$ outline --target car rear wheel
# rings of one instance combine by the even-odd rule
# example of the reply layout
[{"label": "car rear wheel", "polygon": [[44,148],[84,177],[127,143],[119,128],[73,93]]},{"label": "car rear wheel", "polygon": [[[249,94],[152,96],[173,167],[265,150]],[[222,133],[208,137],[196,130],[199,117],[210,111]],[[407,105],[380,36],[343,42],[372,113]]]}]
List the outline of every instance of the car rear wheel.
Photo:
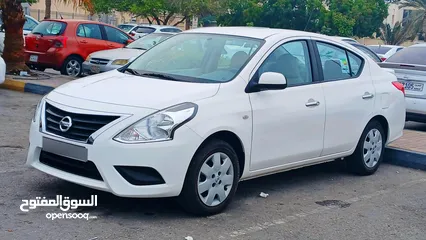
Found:
[{"label": "car rear wheel", "polygon": [[237,155],[234,150],[227,142],[220,140],[213,140],[202,147],[194,156],[187,173],[183,189],[178,199],[181,206],[188,212],[197,215],[210,215],[222,212],[230,203],[236,191],[239,179],[239,167]]},{"label": "car rear wheel", "polygon": [[383,158],[386,139],[383,128],[378,121],[372,120],[374,121],[369,122],[363,132],[357,146],[355,151],[347,160],[348,166],[350,171],[359,175],[369,175],[374,174],[377,170]]},{"label": "car rear wheel", "polygon": [[83,71],[82,70],[82,59],[76,56],[71,56],[67,58],[64,63],[61,70],[61,74],[70,76],[77,77],[81,76]]}]

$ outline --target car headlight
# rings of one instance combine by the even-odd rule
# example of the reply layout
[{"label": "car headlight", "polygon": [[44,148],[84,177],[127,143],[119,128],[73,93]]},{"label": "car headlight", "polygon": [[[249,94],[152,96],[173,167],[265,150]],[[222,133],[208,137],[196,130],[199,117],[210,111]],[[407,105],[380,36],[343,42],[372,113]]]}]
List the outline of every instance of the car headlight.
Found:
[{"label": "car headlight", "polygon": [[34,122],[36,122],[36,119],[39,118],[40,118],[41,112],[41,107],[43,104],[45,97],[46,96],[42,97],[40,101],[38,103],[34,111],[34,112],[32,120]]},{"label": "car headlight", "polygon": [[124,143],[140,143],[171,140],[173,139],[174,131],[181,126],[195,117],[198,109],[197,105],[193,103],[184,103],[182,104],[176,105],[160,111],[143,118],[114,137],[114,140]]},{"label": "car headlight", "polygon": [[85,60],[87,63],[90,59],[92,54],[89,54]]},{"label": "car headlight", "polygon": [[116,59],[118,60],[114,60],[112,63],[112,65],[124,65],[128,63],[129,61],[129,59]]}]

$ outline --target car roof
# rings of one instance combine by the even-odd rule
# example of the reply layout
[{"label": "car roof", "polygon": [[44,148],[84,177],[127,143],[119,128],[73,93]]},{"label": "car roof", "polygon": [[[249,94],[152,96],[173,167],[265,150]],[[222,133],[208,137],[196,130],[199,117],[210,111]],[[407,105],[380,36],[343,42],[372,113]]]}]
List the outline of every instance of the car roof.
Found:
[{"label": "car roof", "polygon": [[88,20],[74,19],[46,19],[42,21],[54,21],[68,23],[86,23],[99,24],[113,26],[111,25],[106,23],[95,21]]},{"label": "car roof", "polygon": [[403,46],[393,45],[367,45],[370,46],[385,47],[393,48],[402,47],[403,49]]},{"label": "car roof", "polygon": [[163,25],[147,24],[141,24],[137,26],[144,27],[153,27],[158,29],[169,28],[174,28],[179,29],[178,27],[174,26],[167,25]]},{"label": "car roof", "polygon": [[420,43],[412,45],[411,44],[410,48],[417,47],[426,47],[426,43]]},{"label": "car roof", "polygon": [[323,35],[314,33],[295,30],[280,29],[276,28],[256,27],[205,27],[201,28],[197,28],[185,31],[184,34],[191,33],[201,33],[220,34],[238,36],[256,38],[261,39],[265,39],[273,35],[279,34],[286,35],[289,37],[298,36],[319,36],[328,38],[332,39],[333,38]]}]

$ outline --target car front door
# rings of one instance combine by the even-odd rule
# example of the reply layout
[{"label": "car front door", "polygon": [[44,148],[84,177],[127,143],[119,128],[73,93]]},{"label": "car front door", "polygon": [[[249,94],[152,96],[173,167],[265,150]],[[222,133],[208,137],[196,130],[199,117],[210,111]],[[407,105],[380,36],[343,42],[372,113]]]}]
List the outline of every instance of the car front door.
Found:
[{"label": "car front door", "polygon": [[313,74],[312,61],[311,52],[308,47],[308,41],[303,39],[296,39],[280,43],[263,58],[261,66],[256,71],[251,81],[257,82],[261,74],[265,72],[275,72],[283,74],[287,80],[287,88],[280,90],[272,90],[249,93],[250,100],[252,105],[253,124],[251,163],[250,170],[253,171],[290,164],[319,157],[323,148],[323,139],[325,120],[325,103],[323,91],[320,84],[316,84],[318,74]]},{"label": "car front door", "polygon": [[375,91],[368,67],[365,62],[366,60],[354,53],[342,47],[318,40],[314,43],[318,50],[320,65],[319,69],[323,73],[324,81],[321,85],[323,89],[326,103],[326,120],[324,140],[324,148],[322,156],[342,153],[352,150],[356,145],[362,132],[372,115],[374,109]]},{"label": "car front door", "polygon": [[80,52],[83,56],[83,58],[85,58],[91,53],[98,51],[105,50],[107,47],[105,40],[103,40],[100,25],[96,24],[81,24],[77,26],[76,34],[76,38],[78,42],[79,46],[79,50]]},{"label": "car front door", "polygon": [[107,45],[109,49],[113,49],[120,48],[124,47],[128,42],[129,39],[130,41],[130,37],[123,32],[122,32],[119,30],[109,26],[103,26],[104,29],[106,34]]}]

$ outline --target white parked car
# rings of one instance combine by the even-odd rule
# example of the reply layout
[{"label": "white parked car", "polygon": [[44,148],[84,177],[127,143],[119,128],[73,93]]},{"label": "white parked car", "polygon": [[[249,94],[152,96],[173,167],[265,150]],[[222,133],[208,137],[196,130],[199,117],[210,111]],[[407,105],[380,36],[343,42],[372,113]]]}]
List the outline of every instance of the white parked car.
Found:
[{"label": "white parked car", "polygon": [[355,39],[347,37],[343,37],[335,36],[333,37],[341,41],[352,43],[357,43],[359,42],[355,40]]},{"label": "white parked car", "polygon": [[406,120],[409,121],[421,122],[426,123],[426,49],[426,44],[417,44],[406,48],[396,53],[384,62],[379,64],[384,68],[393,71],[397,77],[399,82],[405,85],[404,86],[406,94]]},{"label": "white parked car", "polygon": [[137,39],[144,36],[148,34],[155,33],[179,33],[183,31],[179,28],[174,26],[160,25],[140,25],[138,26],[137,26],[128,33],[136,39]]},{"label": "white parked car", "polygon": [[104,72],[119,68],[127,64],[132,61],[141,54],[147,50],[163,41],[168,38],[174,35],[173,33],[153,33],[142,37],[122,48],[111,49],[95,52],[89,55],[83,63],[83,70],[85,75],[90,75]]},{"label": "white parked car", "polygon": [[[394,75],[382,69],[367,55],[356,48],[329,37],[312,33],[278,29],[239,27],[210,27],[195,29],[173,36],[147,51],[128,65],[120,69],[72,81],[57,88],[43,98],[36,109],[30,131],[30,143],[27,164],[46,173],[77,184],[113,193],[118,196],[148,198],[177,196],[184,209],[192,213],[206,215],[221,212],[230,202],[240,181],[342,158],[346,158],[350,170],[361,175],[374,174],[381,162],[385,146],[402,135],[405,121],[405,106],[403,88]],[[225,49],[237,41],[245,41],[229,60]],[[247,53],[246,46],[258,46]]]},{"label": "white parked car", "polygon": [[6,66],[5,62],[1,56],[0,57],[0,84],[4,83],[5,80]]},{"label": "white parked car", "polygon": [[[32,17],[28,15],[25,15],[26,21],[24,24],[23,30],[24,42],[25,40],[25,36],[31,32],[39,23],[37,20]],[[2,53],[4,49],[4,45],[5,33],[2,29],[0,32],[0,53]],[[3,25],[2,19],[1,16],[1,11],[0,13],[0,26]]]},{"label": "white parked car", "polygon": [[389,45],[369,45],[368,47],[374,51],[381,59],[382,61],[386,61],[386,60],[397,52],[405,48],[403,46]]}]

